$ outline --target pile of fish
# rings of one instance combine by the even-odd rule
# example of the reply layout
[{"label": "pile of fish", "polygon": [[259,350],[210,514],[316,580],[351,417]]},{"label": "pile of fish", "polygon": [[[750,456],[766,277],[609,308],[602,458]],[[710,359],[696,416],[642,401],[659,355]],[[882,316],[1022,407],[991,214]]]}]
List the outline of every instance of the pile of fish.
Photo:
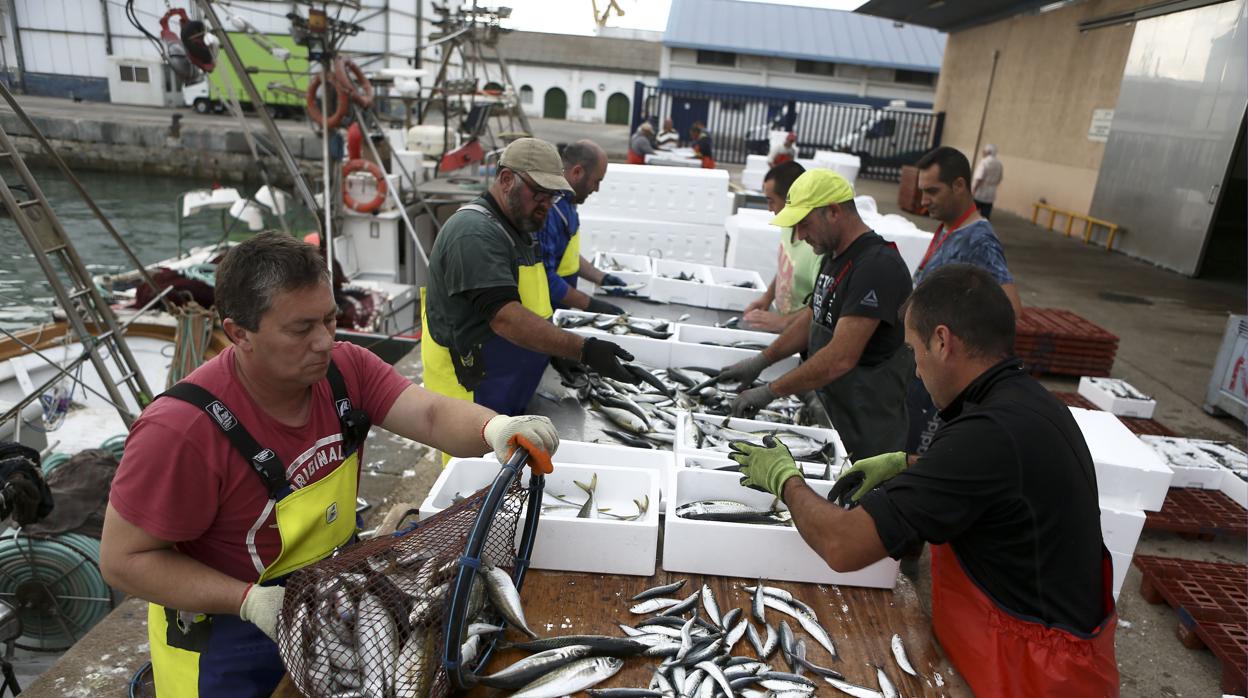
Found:
[{"label": "pile of fish", "polygon": [[761,525],[784,526],[793,527],[791,514],[788,510],[780,507],[780,500],[777,498],[770,509],[764,511],[734,500],[698,500],[677,506],[674,513],[678,517],[692,520]]},{"label": "pile of fish", "polygon": [[599,268],[601,271],[610,272],[647,273],[648,268],[637,268],[621,262],[613,256],[610,256],[601,261]]},{"label": "pile of fish", "polygon": [[[657,318],[635,318],[626,313],[621,315],[596,314],[575,315],[569,314],[560,316],[556,321],[557,326],[564,329],[591,327],[600,331],[615,335],[624,335],[629,334],[656,339],[667,339],[672,336],[671,323]],[[603,287],[613,289],[627,289],[631,287]]]},{"label": "pile of fish", "polygon": [[[578,635],[545,638],[509,645],[532,654],[493,674],[474,676],[473,680],[487,687],[508,691],[521,698],[556,698],[587,690],[590,696],[605,698],[713,698],[720,696],[807,698],[815,693],[821,679],[846,694],[866,698],[898,696],[882,664],[875,667],[880,690],[848,683],[840,672],[817,664],[808,657],[808,638],[835,660],[839,657],[830,635],[820,623],[815,610],[783,589],[759,584],[744,587],[751,601],[747,609],[731,608],[723,612],[709,584],[683,598],[677,594],[688,580],[651,588],[632,597],[630,611],[645,618],[631,625],[619,624],[624,636]],[[630,656],[659,660],[647,687],[597,689],[593,687],[617,674]],[[891,641],[894,660],[902,672],[917,677],[898,634]],[[754,649],[754,656],[736,654],[743,638]],[[785,664],[779,670],[770,663],[778,653]]]},{"label": "pile of fish", "polygon": [[[342,698],[386,698],[428,695],[441,662],[443,629],[450,593],[459,569],[458,557],[437,561],[426,551],[400,554],[394,548],[367,558],[358,570],[329,574],[315,582],[314,592],[303,595],[293,608],[285,608],[278,621],[279,645],[288,668],[302,667],[300,687],[312,687],[311,693]],[[504,629],[493,620],[501,618],[531,637],[538,637],[527,625],[517,589],[506,571],[485,563],[474,579],[468,605],[467,623],[461,638],[461,664],[468,666],[479,656],[485,640]]]},{"label": "pile of fish", "polygon": [[686,422],[686,439],[698,449],[728,453],[732,442],[739,441],[761,442],[764,436],[771,435],[784,444],[796,461],[824,464],[827,474],[823,479],[831,479],[833,466],[845,459],[846,454],[840,452],[835,441],[823,441],[808,435],[787,428],[781,423],[763,430],[742,429],[730,426],[730,418],[726,417],[721,421],[708,418],[704,415],[692,415]]},{"label": "pile of fish", "polygon": [[1088,381],[1094,386],[1109,393],[1115,397],[1130,399],[1147,401],[1153,398],[1143,393],[1130,384],[1121,379],[1097,377],[1087,377],[1083,379]]},{"label": "pile of fish", "polygon": [[705,282],[693,272],[689,272],[681,271],[674,275],[668,274],[656,273],[656,277],[679,281],[701,283]]},{"label": "pile of fish", "polygon": [[645,494],[642,499],[632,499],[637,509],[635,514],[623,515],[612,512],[610,508],[599,507],[597,497],[598,475],[594,473],[589,484],[573,480],[574,484],[586,494],[585,502],[577,503],[568,496],[555,493],[547,486],[543,493],[544,497],[554,502],[547,501],[542,507],[542,515],[566,516],[574,512],[576,518],[596,519],[605,517],[623,521],[635,521],[641,519],[647,514],[650,504],[649,494]]},{"label": "pile of fish", "polygon": [[[626,364],[626,368],[639,378],[637,384],[629,384],[602,377],[576,362],[553,360],[552,366],[560,376],[559,390],[540,390],[538,394],[553,401],[572,400],[588,405],[611,425],[602,432],[627,445],[642,448],[670,447],[674,442],[678,415],[682,410],[727,417],[737,392],[714,382],[719,370],[700,367],[670,368],[648,368],[636,363]],[[802,401],[794,396],[777,399],[758,412],[755,419],[779,424],[794,424],[801,419]],[[719,443],[719,435],[736,441],[742,438],[758,441],[766,432],[753,433],[745,432],[729,433],[722,430],[718,436],[700,439],[708,449],[727,451],[727,442]],[[798,446],[797,450],[807,454],[809,449]]]}]

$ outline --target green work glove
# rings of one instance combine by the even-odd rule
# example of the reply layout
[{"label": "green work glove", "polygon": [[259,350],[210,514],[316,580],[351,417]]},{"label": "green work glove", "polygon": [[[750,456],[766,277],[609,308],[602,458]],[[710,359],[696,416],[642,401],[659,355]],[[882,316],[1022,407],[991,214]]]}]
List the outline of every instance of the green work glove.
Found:
[{"label": "green work glove", "polygon": [[741,466],[741,485],[757,490],[768,492],[781,499],[785,482],[792,477],[803,477],[803,473],[797,466],[788,448],[772,435],[765,435],[761,445],[743,441],[731,442],[729,457]]},{"label": "green work glove", "polygon": [[890,452],[862,459],[856,462],[839,476],[828,499],[836,501],[845,490],[857,483],[862,482],[850,497],[851,502],[856,502],[866,493],[902,472],[907,466],[907,455],[903,452]]}]

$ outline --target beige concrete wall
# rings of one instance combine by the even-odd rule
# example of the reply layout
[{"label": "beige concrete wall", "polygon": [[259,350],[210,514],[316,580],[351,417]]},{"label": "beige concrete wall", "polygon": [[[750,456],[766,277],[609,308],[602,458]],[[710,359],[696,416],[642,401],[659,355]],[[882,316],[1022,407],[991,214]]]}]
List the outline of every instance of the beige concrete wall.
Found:
[{"label": "beige concrete wall", "polygon": [[[1086,138],[1094,109],[1113,109],[1117,102],[1122,73],[1134,33],[1133,24],[1079,33],[1078,22],[1149,4],[1153,0],[1089,0],[1050,13],[1020,16],[955,33],[948,38],[936,94],[935,110],[947,112],[942,141],[972,156],[982,119],[982,144],[996,143],[1006,173],[997,197],[997,207],[1030,217],[1033,203],[1041,197],[1054,205],[1085,213],[1090,205],[1105,145]],[[1000,52],[990,102],[985,105],[994,49]]]}]

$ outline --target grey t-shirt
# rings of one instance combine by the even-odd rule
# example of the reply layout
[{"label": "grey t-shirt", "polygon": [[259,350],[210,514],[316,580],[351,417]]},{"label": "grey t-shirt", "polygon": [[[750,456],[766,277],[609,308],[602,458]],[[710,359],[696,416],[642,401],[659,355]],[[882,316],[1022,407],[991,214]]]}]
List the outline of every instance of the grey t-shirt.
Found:
[{"label": "grey t-shirt", "polygon": [[465,352],[468,348],[482,344],[493,336],[488,317],[475,308],[468,296],[470,291],[518,285],[519,267],[540,262],[538,243],[532,234],[521,233],[504,220],[491,199],[483,196],[469,202],[489,209],[494,215],[490,216],[478,211],[462,209],[451,216],[437,236],[430,259],[430,277],[426,293],[427,331],[439,345]]}]

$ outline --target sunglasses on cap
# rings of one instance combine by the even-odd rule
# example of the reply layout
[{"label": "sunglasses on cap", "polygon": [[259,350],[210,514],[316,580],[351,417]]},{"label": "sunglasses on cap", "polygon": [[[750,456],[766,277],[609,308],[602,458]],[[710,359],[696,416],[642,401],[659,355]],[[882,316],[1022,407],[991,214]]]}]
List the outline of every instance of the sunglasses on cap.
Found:
[{"label": "sunglasses on cap", "polygon": [[539,186],[528,174],[507,168],[510,171],[522,181],[528,189],[532,192],[534,200],[539,203],[549,202],[552,206],[558,203],[564,198],[564,193],[560,191],[547,189]]}]

